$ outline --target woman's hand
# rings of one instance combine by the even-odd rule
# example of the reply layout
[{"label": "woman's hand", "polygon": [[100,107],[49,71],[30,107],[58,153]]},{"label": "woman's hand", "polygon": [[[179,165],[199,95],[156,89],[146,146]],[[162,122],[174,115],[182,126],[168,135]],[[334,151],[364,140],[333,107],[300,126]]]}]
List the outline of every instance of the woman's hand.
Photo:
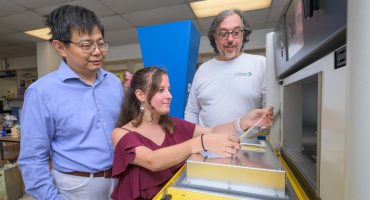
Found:
[{"label": "woman's hand", "polygon": [[[252,126],[260,120],[260,122],[257,124],[256,125],[256,127],[265,127],[272,126],[273,120],[273,108],[271,107],[272,108],[255,109],[251,111],[241,118],[240,124],[243,130],[245,130],[251,127]],[[260,119],[262,118],[260,117],[263,117],[261,121]]]},{"label": "woman's hand", "polygon": [[205,134],[207,135],[203,135],[203,143],[204,147],[206,150],[221,156],[226,157],[231,157],[237,153],[237,150],[241,149],[240,148],[240,141],[238,137],[234,135],[226,134]]}]

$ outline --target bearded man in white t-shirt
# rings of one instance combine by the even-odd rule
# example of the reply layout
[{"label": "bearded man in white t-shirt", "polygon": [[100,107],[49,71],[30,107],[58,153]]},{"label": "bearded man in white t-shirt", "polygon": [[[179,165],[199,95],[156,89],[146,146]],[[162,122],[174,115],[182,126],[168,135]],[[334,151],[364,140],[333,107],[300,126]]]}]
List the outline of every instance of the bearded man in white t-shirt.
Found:
[{"label": "bearded man in white t-shirt", "polygon": [[195,74],[188,100],[185,112],[185,120],[204,126],[210,127],[227,122],[234,121],[248,112],[255,108],[261,108],[265,106],[265,83],[266,61],[265,57],[243,53],[243,47],[249,41],[249,37],[251,30],[244,15],[238,10],[225,10],[215,17],[208,33],[208,37],[213,48],[216,54],[214,58],[202,64]]}]

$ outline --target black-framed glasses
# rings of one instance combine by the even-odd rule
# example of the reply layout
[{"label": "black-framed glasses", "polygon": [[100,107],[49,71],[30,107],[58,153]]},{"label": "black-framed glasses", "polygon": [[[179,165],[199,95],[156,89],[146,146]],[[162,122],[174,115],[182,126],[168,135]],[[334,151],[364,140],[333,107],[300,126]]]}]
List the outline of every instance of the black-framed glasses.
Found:
[{"label": "black-framed glasses", "polygon": [[237,30],[229,31],[221,31],[218,33],[217,34],[219,38],[225,40],[229,38],[229,35],[233,35],[231,36],[235,39],[240,38],[243,34],[244,30],[242,29],[235,29]]},{"label": "black-framed glasses", "polygon": [[109,42],[99,42],[95,44],[91,42],[87,41],[79,42],[81,43],[70,41],[65,41],[62,43],[66,43],[66,44],[70,43],[75,44],[81,48],[84,53],[89,54],[93,53],[96,49],[97,48],[103,53],[107,51],[109,46],[108,43]]}]

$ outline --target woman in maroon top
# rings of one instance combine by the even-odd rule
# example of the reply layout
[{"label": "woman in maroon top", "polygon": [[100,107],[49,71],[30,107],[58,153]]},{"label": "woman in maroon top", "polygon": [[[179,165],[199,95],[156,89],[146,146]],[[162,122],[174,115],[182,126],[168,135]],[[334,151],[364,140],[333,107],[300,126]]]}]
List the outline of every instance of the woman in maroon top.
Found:
[{"label": "woman in maroon top", "polygon": [[[235,136],[236,129],[233,122],[212,128],[202,127],[180,119],[168,116],[172,97],[170,93],[170,88],[168,76],[164,70],[154,67],[139,69],[134,75],[122,106],[120,117],[117,123],[117,128],[113,130],[112,137],[112,141],[115,147],[115,152],[113,164],[113,176],[120,178],[118,184],[112,194],[112,198],[120,200],[145,199],[152,199],[155,195],[176,172],[191,154],[207,150],[225,157],[232,157],[240,147],[238,137]],[[267,126],[272,124],[272,111],[267,109],[255,109],[240,119],[240,126],[246,129],[256,122],[264,113],[268,112],[259,126]]]}]

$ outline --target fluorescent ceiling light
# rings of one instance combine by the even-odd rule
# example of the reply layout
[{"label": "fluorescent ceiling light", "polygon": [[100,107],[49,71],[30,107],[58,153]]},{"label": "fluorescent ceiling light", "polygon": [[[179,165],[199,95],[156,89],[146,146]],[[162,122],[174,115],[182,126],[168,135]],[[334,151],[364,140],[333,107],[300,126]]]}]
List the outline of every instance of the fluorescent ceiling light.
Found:
[{"label": "fluorescent ceiling light", "polygon": [[37,29],[29,31],[25,31],[24,33],[40,38],[45,40],[49,40],[51,37],[52,36],[48,33],[50,33],[50,29],[48,28],[40,28],[42,29]]},{"label": "fluorescent ceiling light", "polygon": [[203,1],[189,3],[195,14],[198,18],[214,16],[220,13],[221,11],[229,9],[238,9],[242,11],[246,11],[255,10],[266,8],[270,6],[272,0],[205,0]]}]

